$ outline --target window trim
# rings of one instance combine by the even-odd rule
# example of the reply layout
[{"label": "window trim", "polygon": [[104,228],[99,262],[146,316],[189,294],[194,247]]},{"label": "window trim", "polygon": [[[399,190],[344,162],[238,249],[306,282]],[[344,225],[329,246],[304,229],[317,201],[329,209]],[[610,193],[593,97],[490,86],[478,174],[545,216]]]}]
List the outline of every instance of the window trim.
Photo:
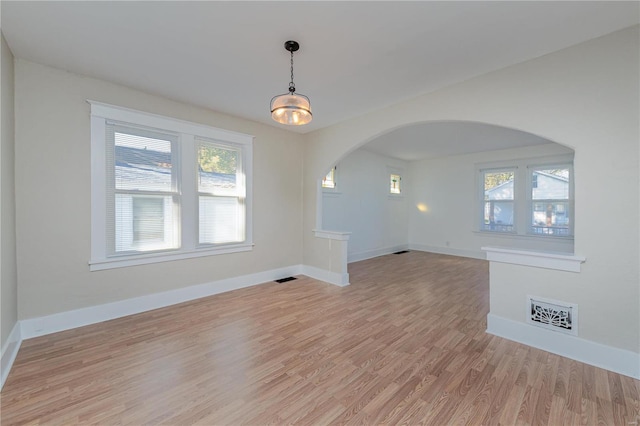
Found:
[{"label": "window trim", "polygon": [[[94,101],[86,100],[90,104],[91,118],[91,253],[89,263],[90,271],[94,271],[214,255],[253,250],[252,196],[253,144],[253,136],[177,119]],[[107,212],[106,184],[107,180],[106,155],[106,120],[120,122],[178,133],[185,137],[179,142],[181,152],[179,156],[182,185],[182,209],[180,217],[181,235],[180,249],[165,251],[154,251],[149,253],[108,256],[106,240]],[[197,191],[191,195],[194,189],[187,182],[196,173],[193,144],[196,136],[217,141],[222,144],[235,145],[241,148],[242,161],[245,183],[245,238],[244,242],[215,245],[199,245],[197,234],[198,219]]]},{"label": "window trim", "polygon": [[[224,149],[230,149],[237,150],[239,154],[237,160],[236,182],[240,182],[241,191],[235,190],[235,194],[222,192],[220,193],[205,192],[201,191],[198,182],[198,172],[196,171],[195,189],[196,207],[199,210],[200,197],[221,198],[237,198],[239,203],[245,206],[247,202],[247,184],[243,173],[245,166],[245,161],[244,148],[238,144],[232,143],[221,144],[219,140],[214,140],[201,137],[194,137],[194,146],[196,154],[200,147],[206,145],[213,146]],[[199,249],[215,248],[238,243],[213,243],[201,242],[199,237],[200,229],[200,223],[195,223],[198,236],[196,238],[196,247]],[[242,213],[241,221],[247,223],[246,216],[246,207]],[[196,164],[196,169],[199,167]],[[195,156],[197,162],[197,156]]]}]

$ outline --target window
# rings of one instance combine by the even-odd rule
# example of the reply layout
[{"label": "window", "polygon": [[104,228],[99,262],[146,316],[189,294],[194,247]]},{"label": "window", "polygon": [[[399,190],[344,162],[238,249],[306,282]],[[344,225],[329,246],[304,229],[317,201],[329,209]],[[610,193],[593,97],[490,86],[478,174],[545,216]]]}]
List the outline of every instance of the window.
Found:
[{"label": "window", "polygon": [[199,244],[215,244],[235,242],[243,241],[244,220],[243,207],[244,192],[240,183],[242,177],[238,174],[241,168],[241,156],[238,149],[219,145],[213,141],[197,139],[198,151],[199,233]]},{"label": "window", "polygon": [[571,187],[570,183],[571,167],[567,165],[552,167],[538,167],[530,169],[531,179],[531,216],[530,232],[539,235],[546,235],[567,236],[572,234],[570,214],[572,209],[571,202]]},{"label": "window", "polygon": [[107,179],[106,191],[108,216],[106,225],[107,249],[106,256],[179,248],[179,243],[175,222],[179,215],[179,195],[176,176],[178,167],[174,167],[178,139],[176,135],[106,121],[105,126],[106,175]]},{"label": "window", "polygon": [[391,172],[389,182],[390,180],[390,194],[401,194],[401,184],[402,176],[398,174],[392,173]]},{"label": "window", "polygon": [[481,230],[499,232],[514,232],[514,201],[515,170],[511,169],[505,170],[491,170],[482,172],[483,192],[483,221],[481,225]]},{"label": "window", "polygon": [[333,167],[322,180],[322,188],[331,189],[335,189],[336,187],[336,171],[337,167]]},{"label": "window", "polygon": [[92,237],[91,270],[103,269],[247,250],[252,249],[251,198],[251,181],[252,137],[219,129],[94,102],[91,103],[92,182]]},{"label": "window", "polygon": [[573,236],[573,208],[572,155],[561,155],[551,157],[520,159],[507,162],[484,164],[477,168],[479,179],[479,208],[476,212],[478,220],[478,231],[523,236],[530,236],[570,238]]}]

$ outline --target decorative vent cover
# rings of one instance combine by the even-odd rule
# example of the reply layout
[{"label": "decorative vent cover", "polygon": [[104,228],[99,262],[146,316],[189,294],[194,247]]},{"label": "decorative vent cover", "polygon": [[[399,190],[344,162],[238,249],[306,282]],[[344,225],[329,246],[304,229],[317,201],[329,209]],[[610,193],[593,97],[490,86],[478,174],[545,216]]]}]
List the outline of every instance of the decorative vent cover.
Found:
[{"label": "decorative vent cover", "polygon": [[534,325],[563,333],[577,336],[578,305],[574,304],[558,301],[529,296],[527,296],[527,322]]}]

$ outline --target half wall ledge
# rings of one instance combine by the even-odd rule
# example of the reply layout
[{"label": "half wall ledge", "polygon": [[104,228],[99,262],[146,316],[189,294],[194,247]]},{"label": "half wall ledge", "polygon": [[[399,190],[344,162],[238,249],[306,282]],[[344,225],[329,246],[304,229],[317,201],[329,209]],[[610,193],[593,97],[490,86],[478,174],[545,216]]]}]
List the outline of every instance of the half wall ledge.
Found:
[{"label": "half wall ledge", "polygon": [[348,241],[352,232],[337,231],[333,231],[313,229],[313,232],[316,237],[330,239],[335,240]]},{"label": "half wall ledge", "polygon": [[581,270],[581,264],[587,261],[585,257],[572,254],[508,248],[504,247],[481,247],[487,254],[487,261],[496,262],[558,270],[579,273]]}]

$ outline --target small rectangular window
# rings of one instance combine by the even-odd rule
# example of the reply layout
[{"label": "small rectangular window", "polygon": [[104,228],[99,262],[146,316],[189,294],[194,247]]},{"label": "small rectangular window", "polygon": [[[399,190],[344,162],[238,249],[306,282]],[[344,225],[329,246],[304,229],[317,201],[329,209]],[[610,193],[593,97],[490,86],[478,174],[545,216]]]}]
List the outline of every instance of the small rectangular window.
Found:
[{"label": "small rectangular window", "polygon": [[485,231],[502,232],[514,232],[514,194],[515,170],[482,171],[483,207],[483,220],[480,229]]},{"label": "small rectangular window", "polygon": [[401,175],[392,173],[391,175],[390,173],[390,194],[401,194],[401,179],[402,181]]},{"label": "small rectangular window", "polygon": [[322,180],[322,188],[335,189],[336,187],[336,167],[333,167]]}]

